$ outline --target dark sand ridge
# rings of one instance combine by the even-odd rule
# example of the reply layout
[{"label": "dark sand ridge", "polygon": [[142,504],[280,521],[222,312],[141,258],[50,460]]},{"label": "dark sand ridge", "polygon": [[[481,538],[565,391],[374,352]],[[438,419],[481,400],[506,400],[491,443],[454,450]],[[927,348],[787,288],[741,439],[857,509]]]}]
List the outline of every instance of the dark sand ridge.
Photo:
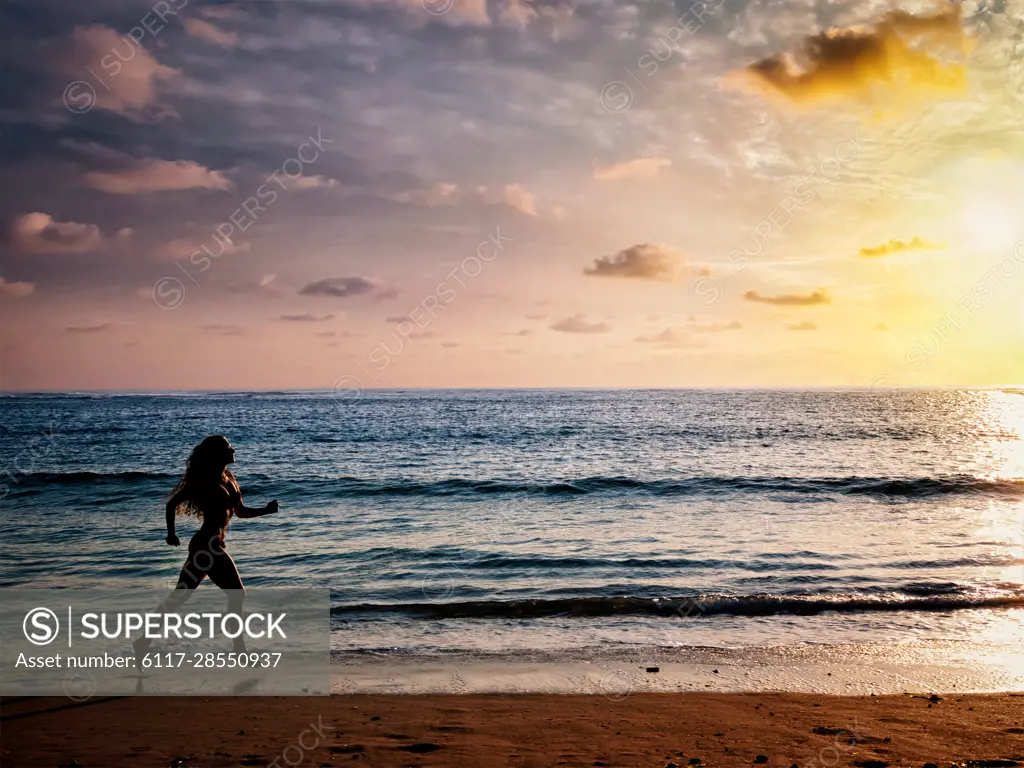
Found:
[{"label": "dark sand ridge", "polygon": [[340,765],[473,767],[478,766],[682,766],[699,762],[709,766],[861,766],[865,768],[959,764],[991,766],[1024,764],[1024,694],[942,695],[937,701],[926,695],[835,697],[803,694],[637,693],[618,700],[597,696],[521,695],[334,696],[327,698],[98,698],[76,703],[66,698],[10,699],[3,701],[0,762],[5,766],[176,766],[333,766]]}]

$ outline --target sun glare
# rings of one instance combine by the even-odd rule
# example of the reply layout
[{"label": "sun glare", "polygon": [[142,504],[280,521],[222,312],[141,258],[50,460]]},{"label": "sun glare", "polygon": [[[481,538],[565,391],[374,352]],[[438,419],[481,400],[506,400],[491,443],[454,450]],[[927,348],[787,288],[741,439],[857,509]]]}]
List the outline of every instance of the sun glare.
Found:
[{"label": "sun glare", "polygon": [[967,243],[970,247],[987,251],[1000,251],[1011,247],[1016,239],[1020,228],[1017,216],[1005,201],[979,197],[968,202],[963,212],[963,228]]}]

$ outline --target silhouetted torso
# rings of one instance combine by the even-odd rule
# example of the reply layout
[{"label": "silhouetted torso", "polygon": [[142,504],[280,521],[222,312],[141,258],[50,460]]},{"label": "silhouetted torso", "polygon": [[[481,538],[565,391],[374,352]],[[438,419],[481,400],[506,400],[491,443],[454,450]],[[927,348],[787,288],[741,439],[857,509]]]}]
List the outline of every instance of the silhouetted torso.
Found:
[{"label": "silhouetted torso", "polygon": [[223,543],[228,525],[234,511],[240,500],[240,491],[235,481],[225,479],[217,486],[192,490],[188,498],[202,509],[202,524],[198,531],[194,534],[190,548],[197,544],[204,546],[215,540]]}]

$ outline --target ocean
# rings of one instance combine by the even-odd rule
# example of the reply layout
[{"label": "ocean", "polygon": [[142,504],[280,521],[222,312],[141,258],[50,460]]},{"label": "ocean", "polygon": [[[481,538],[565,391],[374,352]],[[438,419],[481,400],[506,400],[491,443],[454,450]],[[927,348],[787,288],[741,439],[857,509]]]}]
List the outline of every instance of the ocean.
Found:
[{"label": "ocean", "polygon": [[[342,690],[465,690],[497,685],[497,668],[523,670],[501,690],[554,689],[792,688],[813,690],[1024,689],[1024,394],[1006,389],[885,391],[615,390],[383,390],[348,398],[324,391],[135,394],[29,394],[0,396],[0,585],[7,587],[172,587],[186,552],[164,545],[163,507],[192,447],[207,434],[224,433],[237,449],[236,473],[248,505],[279,499],[279,515],[231,522],[227,543],[247,587],[323,584],[332,588],[332,650]],[[179,535],[185,542],[194,522],[179,520]]]}]

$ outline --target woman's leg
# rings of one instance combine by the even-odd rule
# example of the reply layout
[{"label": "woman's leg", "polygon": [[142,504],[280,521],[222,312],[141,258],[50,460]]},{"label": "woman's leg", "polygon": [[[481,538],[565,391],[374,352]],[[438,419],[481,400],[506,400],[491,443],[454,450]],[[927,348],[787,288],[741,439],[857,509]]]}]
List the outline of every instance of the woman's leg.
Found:
[{"label": "woman's leg", "polygon": [[[200,568],[201,563],[212,562],[209,558],[197,558],[201,562],[197,562],[196,552],[190,547],[189,554],[181,569],[175,589],[158,606],[159,612],[175,612],[187,601],[193,591],[198,586],[206,575],[210,565],[206,569]],[[148,651],[151,645],[151,639],[144,637],[139,637],[132,643],[137,658],[141,659]]]},{"label": "woman's leg", "polygon": [[[190,551],[188,557],[183,565],[177,581],[176,589],[191,590],[197,588],[207,574],[211,566],[207,564],[206,568],[200,568],[195,552]],[[188,598],[184,597],[181,602]]]},{"label": "woman's leg", "polygon": [[[212,566],[207,573],[213,583],[223,590],[228,591],[228,611],[239,615],[244,620],[243,610],[244,594],[244,587],[236,566],[233,560],[226,550],[220,549],[215,558]],[[233,651],[238,652],[246,652],[243,634],[233,639]]]}]

